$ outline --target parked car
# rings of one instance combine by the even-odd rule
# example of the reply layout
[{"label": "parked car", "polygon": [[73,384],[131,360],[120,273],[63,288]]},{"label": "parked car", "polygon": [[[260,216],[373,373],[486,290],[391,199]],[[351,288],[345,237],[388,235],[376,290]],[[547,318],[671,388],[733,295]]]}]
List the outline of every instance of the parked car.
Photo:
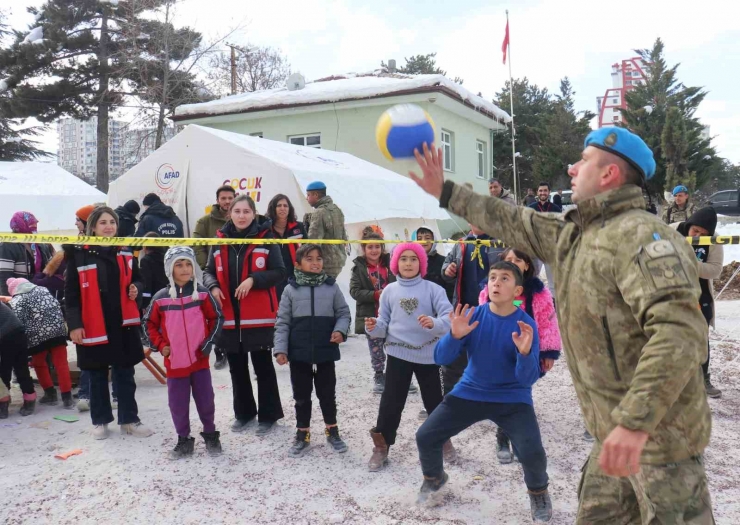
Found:
[{"label": "parked car", "polygon": [[718,214],[730,216],[740,216],[740,192],[737,188],[733,190],[726,190],[717,192],[710,196],[707,202],[707,206],[712,206]]}]

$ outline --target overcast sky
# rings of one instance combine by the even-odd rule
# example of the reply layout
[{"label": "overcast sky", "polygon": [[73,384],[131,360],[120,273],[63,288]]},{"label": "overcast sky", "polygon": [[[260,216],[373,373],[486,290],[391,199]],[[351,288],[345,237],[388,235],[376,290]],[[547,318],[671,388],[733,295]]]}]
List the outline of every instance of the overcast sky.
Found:
[{"label": "overcast sky", "polygon": [[[511,1],[485,0],[429,0],[422,2],[407,0],[344,1],[320,0],[181,0],[178,10],[179,25],[190,25],[208,36],[217,36],[228,28],[242,24],[246,27],[230,40],[239,43],[252,43],[280,48],[288,57],[293,70],[303,73],[309,80],[332,74],[370,70],[393,57],[402,65],[405,56],[436,51],[439,65],[452,77],[461,76],[467,88],[490,99],[508,78],[508,68],[502,65],[501,47],[506,20],[505,10],[509,8],[513,77],[525,77],[556,92],[561,78],[568,75],[576,89],[576,109],[596,111],[596,98],[611,86],[610,65],[633,55],[633,48],[650,48],[657,37],[664,39],[668,64],[680,62],[679,77],[686,85],[704,86],[709,92],[697,115],[710,126],[719,153],[736,163],[740,162],[740,87],[734,84],[740,76],[740,4],[729,0],[619,0],[608,2],[577,0],[523,0]],[[11,20],[15,27],[25,28],[33,19],[23,11],[25,6],[40,4],[30,0],[15,0]],[[44,141],[56,151],[55,135]]]}]

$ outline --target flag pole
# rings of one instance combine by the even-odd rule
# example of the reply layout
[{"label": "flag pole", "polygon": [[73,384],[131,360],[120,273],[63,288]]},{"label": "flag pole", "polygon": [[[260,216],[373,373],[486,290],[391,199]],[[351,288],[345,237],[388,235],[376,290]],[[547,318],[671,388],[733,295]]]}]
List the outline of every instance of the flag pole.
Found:
[{"label": "flag pole", "polygon": [[[515,132],[513,97],[513,83],[511,65],[511,53],[510,36],[507,40],[507,55],[509,68],[510,84],[510,104],[511,126],[511,131],[512,135],[511,139],[512,147],[512,157],[513,181],[515,201],[519,203],[518,180],[516,164]],[[507,38],[508,36],[509,24],[508,9],[506,10],[507,28]]]}]

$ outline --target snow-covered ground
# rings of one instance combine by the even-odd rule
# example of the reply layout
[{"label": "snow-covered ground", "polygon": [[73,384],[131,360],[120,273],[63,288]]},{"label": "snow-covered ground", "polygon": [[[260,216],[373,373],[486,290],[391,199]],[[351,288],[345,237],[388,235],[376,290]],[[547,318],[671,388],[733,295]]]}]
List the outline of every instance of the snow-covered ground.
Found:
[{"label": "snow-covered ground", "polygon": [[[41,407],[35,415],[23,419],[17,414],[20,395],[16,385],[10,419],[0,422],[0,523],[86,523],[91,522],[176,523],[375,524],[520,524],[530,522],[528,500],[519,463],[503,466],[495,460],[493,424],[481,422],[454,439],[462,460],[448,469],[451,479],[444,505],[430,510],[413,505],[421,479],[414,437],[421,405],[420,395],[410,396],[389,466],[380,473],[368,473],[366,465],[372,446],[368,433],[376,418],[379,398],[370,393],[372,372],[364,339],[352,338],[342,348],[343,359],[338,364],[339,426],[350,448],[346,455],[333,454],[324,443],[318,406],[314,403],[314,449],[298,460],[286,456],[296,425],[287,367],[278,367],[278,377],[286,418],[272,434],[264,438],[227,432],[232,417],[229,370],[213,371],[217,406],[217,426],[223,433],[224,456],[208,458],[199,437],[194,458],[173,462],[166,457],[175,439],[165,391],[142,366],[137,367],[137,399],[142,420],[157,433],[146,440],[113,434],[107,441],[92,440],[89,413],[81,414],[78,423],[55,421],[52,416],[71,413],[56,407]],[[736,452],[740,437],[740,362],[729,361],[740,354],[740,301],[723,301],[718,304],[718,331],[713,333],[712,373],[715,384],[724,391],[722,399],[709,401],[714,415],[712,441],[705,455],[717,523],[740,523],[740,457]],[[535,386],[535,402],[548,459],[556,524],[573,524],[577,507],[576,490],[582,466],[590,447],[581,438],[583,429],[580,412],[564,361]],[[80,448],[84,452],[65,461],[53,458],[55,454]],[[193,405],[191,415],[195,437],[201,428]]]}]

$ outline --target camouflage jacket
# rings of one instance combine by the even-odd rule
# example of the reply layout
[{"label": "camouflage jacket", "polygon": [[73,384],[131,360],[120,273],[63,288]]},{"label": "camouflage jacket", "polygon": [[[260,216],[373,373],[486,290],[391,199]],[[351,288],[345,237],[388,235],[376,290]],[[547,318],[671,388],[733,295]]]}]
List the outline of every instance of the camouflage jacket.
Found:
[{"label": "camouflage jacket", "polygon": [[[325,196],[318,201],[314,211],[310,214],[308,230],[308,239],[324,239],[347,240],[344,215],[340,208],[334,204],[330,196]],[[345,244],[336,244],[334,245],[322,245],[324,268],[325,272],[332,277],[336,278],[344,266],[347,257]]]},{"label": "camouflage jacket", "polygon": [[675,203],[675,202],[670,205],[665,207],[662,212],[662,219],[664,223],[669,224],[684,222],[688,220],[695,211],[695,205],[690,199],[682,210]]},{"label": "camouflage jacket", "polygon": [[646,431],[651,435],[643,453],[642,463],[661,464],[680,461],[702,453],[710,438],[711,419],[700,367],[707,357],[707,325],[697,305],[700,293],[697,269],[692,248],[678,233],[644,210],[644,202],[639,187],[627,186],[598,195],[565,214],[539,213],[531,209],[504,205],[500,200],[479,195],[448,181],[440,200],[441,205],[510,245],[523,250],[550,264],[554,275],[559,322],[568,365],[589,432],[597,438],[597,447],[618,424],[629,429]]}]

